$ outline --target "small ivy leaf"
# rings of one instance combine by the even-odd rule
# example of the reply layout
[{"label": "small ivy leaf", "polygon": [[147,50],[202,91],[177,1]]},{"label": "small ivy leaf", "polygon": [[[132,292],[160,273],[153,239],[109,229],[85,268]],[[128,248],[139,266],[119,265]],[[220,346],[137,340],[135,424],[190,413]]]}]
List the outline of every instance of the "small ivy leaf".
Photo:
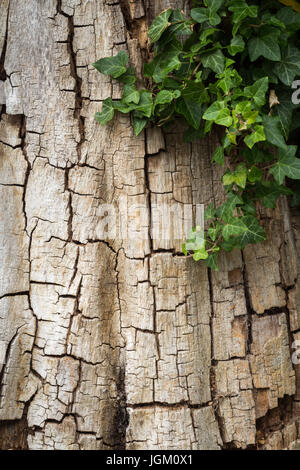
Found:
[{"label": "small ivy leaf", "polygon": [[243,204],[243,201],[240,196],[233,192],[229,192],[227,197],[227,201],[217,208],[216,212],[216,216],[226,222],[228,220],[233,216],[233,212],[237,206]]},{"label": "small ivy leaf", "polygon": [[132,67],[128,67],[125,73],[124,73],[118,77],[117,78],[118,81],[124,84],[131,85],[135,83],[136,81],[134,70]]},{"label": "small ivy leaf", "polygon": [[97,70],[103,74],[107,75],[111,75],[113,78],[117,78],[126,73],[126,66],[128,62],[128,55],[125,51],[121,51],[115,56],[103,58],[92,64]]},{"label": "small ivy leaf", "polygon": [[142,90],[140,93],[140,98],[139,102],[135,106],[135,110],[138,111],[148,118],[150,118],[152,112],[153,102],[152,96],[151,92],[145,91],[147,90]]},{"label": "small ivy leaf", "polygon": [[244,189],[246,185],[247,177],[247,168],[245,164],[243,163],[239,163],[241,164],[238,164],[235,170],[231,172],[228,169],[223,176],[223,185],[228,186],[234,183],[238,186]]},{"label": "small ivy leaf", "polygon": [[208,8],[212,11],[213,11],[217,12],[224,3],[225,0],[205,0],[205,3]]},{"label": "small ivy leaf", "polygon": [[140,100],[140,95],[138,91],[134,85],[125,85],[124,88],[122,96],[122,101],[123,101],[128,104],[133,103],[138,104]]},{"label": "small ivy leaf", "polygon": [[276,116],[263,115],[263,123],[266,140],[272,144],[283,149],[286,149],[286,144],[282,134],[282,130],[279,118],[280,117]]},{"label": "small ivy leaf", "polygon": [[258,181],[261,181],[263,173],[262,172],[258,167],[254,166],[252,166],[252,167],[248,173],[248,180],[250,183],[254,183]]},{"label": "small ivy leaf", "polygon": [[285,85],[290,86],[296,76],[300,74],[300,54],[299,50],[290,44],[289,43],[287,47],[283,52],[283,57],[281,61],[275,65],[274,70],[275,73],[278,77]]},{"label": "small ivy leaf", "polygon": [[210,227],[207,231],[207,233],[210,239],[214,242],[216,239],[218,234],[218,230],[216,228]]},{"label": "small ivy leaf", "polygon": [[211,69],[215,73],[219,74],[223,72],[225,67],[225,58],[223,54],[220,50],[218,50],[208,55],[201,57],[202,62],[204,67]]},{"label": "small ivy leaf", "polygon": [[102,106],[102,110],[101,112],[97,112],[95,113],[95,117],[96,121],[97,121],[103,125],[107,124],[110,120],[112,120],[114,116],[114,112],[113,103],[111,98],[107,98],[103,101]]},{"label": "small ivy leaf", "polygon": [[177,100],[176,105],[176,112],[184,116],[187,122],[195,129],[199,129],[200,124],[203,112],[203,106],[194,101],[190,100],[184,99],[182,97]]},{"label": "small ivy leaf", "polygon": [[266,239],[266,235],[264,229],[260,225],[256,217],[250,215],[246,215],[241,217],[242,221],[247,229],[239,238],[239,243],[242,249],[248,244],[262,243]]},{"label": "small ivy leaf", "polygon": [[193,8],[191,11],[191,16],[193,20],[200,24],[205,22],[209,22],[212,26],[216,26],[217,25],[221,22],[221,18],[220,17],[216,12],[215,10],[210,10],[206,8]]},{"label": "small ivy leaf", "polygon": [[190,81],[187,85],[182,91],[181,96],[182,96],[184,100],[194,101],[198,103],[198,104],[205,103],[209,102],[210,100],[209,96],[202,82],[195,83],[195,82]]},{"label": "small ivy leaf", "polygon": [[220,146],[218,146],[215,151],[214,153],[211,161],[214,162],[218,163],[219,165],[224,166],[224,148]]},{"label": "small ivy leaf", "polygon": [[133,126],[136,137],[137,136],[141,133],[147,124],[147,119],[143,119],[135,116],[133,116]]},{"label": "small ivy leaf", "polygon": [[263,36],[254,37],[249,40],[248,45],[249,54],[251,62],[256,60],[262,56],[272,61],[281,61],[281,55],[280,48],[277,41],[275,37],[270,34]]},{"label": "small ivy leaf", "polygon": [[193,255],[193,258],[195,261],[204,260],[208,258],[208,252],[204,249],[206,248],[201,248],[203,249],[195,250],[195,251]]},{"label": "small ivy leaf", "polygon": [[164,53],[161,53],[155,57],[152,61],[144,65],[144,77],[152,77],[156,83],[160,83],[167,77],[169,73],[180,68],[181,64],[179,57],[178,57],[181,51],[176,44],[172,44],[168,46],[168,51]]},{"label": "small ivy leaf", "polygon": [[186,243],[183,243],[182,246],[182,251],[185,256],[189,255],[188,254],[186,247]]},{"label": "small ivy leaf", "polygon": [[206,220],[213,219],[215,217],[216,211],[212,203],[210,203],[204,213],[204,219]]},{"label": "small ivy leaf", "polygon": [[257,17],[258,13],[258,7],[256,6],[250,6],[243,0],[236,0],[232,2],[231,3],[229,7],[229,11],[233,12],[233,18],[232,16],[233,23],[239,24],[241,21],[248,17],[255,18]]},{"label": "small ivy leaf", "polygon": [[276,164],[271,168],[270,172],[274,177],[278,184],[282,184],[286,176],[292,179],[300,179],[300,159],[295,157],[296,152],[297,150],[297,146],[286,146],[286,149],[280,148],[278,152],[278,160]]},{"label": "small ivy leaf", "polygon": [[233,120],[229,109],[225,108],[226,109],[221,110],[216,119],[215,118],[215,123],[226,127],[230,127],[232,123],[232,119]]},{"label": "small ivy leaf", "polygon": [[233,216],[223,228],[222,230],[222,234],[224,238],[225,241],[229,241],[233,236],[236,237],[240,235],[243,235],[247,230],[247,226],[243,223],[242,218],[234,217]]},{"label": "small ivy leaf", "polygon": [[225,107],[225,102],[223,101],[215,101],[205,112],[203,116],[203,119],[213,121],[217,118],[221,110],[222,111]]},{"label": "small ivy leaf", "polygon": [[220,270],[219,269],[218,264],[218,253],[210,253],[206,259],[205,262],[207,267],[212,269],[216,271]]},{"label": "small ivy leaf", "polygon": [[159,40],[162,34],[168,27],[170,25],[169,21],[172,11],[173,10],[169,8],[157,16],[151,25],[148,31],[149,38],[150,38],[152,43],[154,43]]},{"label": "small ivy leaf", "polygon": [[132,104],[128,104],[122,101],[114,101],[113,104],[113,108],[118,111],[124,114],[127,114],[132,111],[135,107],[135,105],[131,103]]},{"label": "small ivy leaf", "polygon": [[292,122],[293,112],[296,107],[291,101],[291,97],[289,92],[285,93],[278,93],[279,103],[276,107],[275,112],[279,118],[282,130],[285,140],[287,140],[289,136],[291,129]]},{"label": "small ivy leaf", "polygon": [[256,125],[255,127],[254,125],[254,132],[253,132],[245,137],[244,140],[244,141],[249,148],[252,149],[252,147],[258,142],[267,140],[264,132],[264,127],[260,125]]},{"label": "small ivy leaf", "polygon": [[174,97],[174,93],[170,91],[166,90],[162,90],[157,94],[154,105],[156,106],[160,104],[166,104],[171,103]]},{"label": "small ivy leaf", "polygon": [[227,49],[230,54],[231,55],[233,56],[240,52],[243,52],[245,48],[245,43],[243,39],[240,35],[236,35],[238,36],[233,37],[231,41],[229,46],[227,46]]},{"label": "small ivy leaf", "polygon": [[226,93],[226,96],[234,85],[234,83],[232,79],[232,74],[233,74],[232,70],[228,69],[226,69],[222,75],[221,73],[221,77],[223,77],[217,83],[217,87],[222,89],[225,95]]},{"label": "small ivy leaf", "polygon": [[269,82],[268,77],[263,77],[255,82],[252,86],[245,87],[244,92],[245,96],[252,99],[257,106],[262,106],[265,104],[266,100],[266,93],[268,89],[268,86]]}]

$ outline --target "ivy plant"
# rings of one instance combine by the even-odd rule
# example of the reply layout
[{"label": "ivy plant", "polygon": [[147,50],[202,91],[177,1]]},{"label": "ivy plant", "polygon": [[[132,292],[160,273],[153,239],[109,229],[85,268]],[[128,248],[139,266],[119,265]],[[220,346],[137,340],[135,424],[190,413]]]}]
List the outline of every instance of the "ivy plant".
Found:
[{"label": "ivy plant", "polygon": [[205,211],[205,231],[200,227],[193,228],[183,248],[184,254],[192,253],[195,260],[203,259],[209,268],[218,269],[218,255],[221,250],[230,251],[237,247],[242,250],[247,244],[260,243],[266,239],[265,232],[257,219],[257,209],[260,204],[267,208],[275,208],[279,195],[291,195],[294,205],[300,202],[299,184],[290,180],[300,180],[300,162],[296,136],[300,126],[300,105],[292,102],[292,85],[300,73],[300,41],[298,35],[300,27],[300,14],[290,7],[273,0],[258,1],[232,0],[195,0],[189,18],[182,11],[169,8],[158,15],[147,32],[152,45],[152,58],[143,68],[144,84],[140,87],[125,50],[112,57],[102,58],[92,65],[102,74],[109,75],[123,85],[123,93],[120,100],[113,100],[109,97],[103,101],[102,111],[95,114],[95,119],[103,125],[112,120],[115,112],[131,114],[135,134],[139,135],[148,124],[167,127],[180,120],[185,127],[184,140],[188,142],[203,138],[217,127],[219,143],[212,156],[212,164],[224,166],[223,182],[227,196],[225,202],[216,208],[211,202]]}]

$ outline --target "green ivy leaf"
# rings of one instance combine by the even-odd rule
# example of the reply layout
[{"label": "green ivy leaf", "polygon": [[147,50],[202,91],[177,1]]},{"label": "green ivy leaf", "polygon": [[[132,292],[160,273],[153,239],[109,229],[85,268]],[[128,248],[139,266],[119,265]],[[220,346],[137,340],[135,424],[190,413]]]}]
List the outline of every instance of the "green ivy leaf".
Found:
[{"label": "green ivy leaf", "polygon": [[233,23],[235,23],[239,24],[242,20],[248,17],[252,17],[253,18],[257,17],[258,13],[258,7],[256,6],[250,6],[243,0],[236,0],[232,2],[231,2],[229,7],[229,11],[233,12],[233,18],[232,16]]},{"label": "green ivy leaf", "polygon": [[203,112],[203,106],[194,101],[183,99],[182,97],[177,100],[176,105],[176,110],[179,114],[183,115],[188,123],[195,129],[199,129],[200,124]]},{"label": "green ivy leaf", "polygon": [[117,78],[126,73],[126,66],[128,62],[128,56],[125,51],[121,51],[115,56],[103,58],[92,64],[97,70],[103,74],[107,75],[111,75],[113,78]]},{"label": "green ivy leaf", "polygon": [[220,270],[219,269],[218,264],[218,253],[210,253],[206,259],[205,262],[207,267],[212,269],[216,271]]},{"label": "green ivy leaf", "polygon": [[215,217],[216,211],[213,205],[213,203],[210,203],[204,213],[204,219],[206,220],[213,219]]},{"label": "green ivy leaf", "polygon": [[204,249],[206,248],[202,248],[198,250],[196,250],[194,251],[193,258],[195,261],[204,260],[208,258],[208,252]]},{"label": "green ivy leaf", "polygon": [[205,0],[205,3],[210,10],[213,11],[217,12],[221,7],[224,3],[225,0]]},{"label": "green ivy leaf", "polygon": [[254,132],[253,132],[245,137],[244,140],[244,141],[249,148],[252,149],[252,147],[258,142],[267,140],[264,132],[264,127],[260,125],[256,125],[255,127],[254,125]]},{"label": "green ivy leaf", "polygon": [[281,185],[274,181],[261,181],[260,183],[256,183],[255,196],[256,200],[261,199],[263,206],[269,208],[276,208],[276,202],[278,198],[281,194],[287,195],[292,194],[291,190],[285,186]]},{"label": "green ivy leaf", "polygon": [[170,16],[173,10],[169,8],[157,16],[151,25],[148,31],[149,38],[150,38],[152,43],[155,43],[160,38],[162,34],[170,24],[169,21]]},{"label": "green ivy leaf", "polygon": [[140,118],[135,116],[133,116],[133,126],[136,137],[137,136],[141,133],[146,126],[148,121],[147,120],[147,119]]},{"label": "green ivy leaf", "polygon": [[220,146],[218,146],[215,151],[214,153],[211,161],[214,162],[218,163],[219,165],[224,166],[224,148]]},{"label": "green ivy leaf", "polygon": [[125,85],[124,88],[122,96],[122,101],[123,101],[127,104],[133,103],[138,104],[140,99],[140,95],[138,91],[134,85]]},{"label": "green ivy leaf", "polygon": [[152,94],[146,90],[142,90],[140,93],[140,98],[139,103],[135,105],[135,110],[138,111],[148,118],[150,118],[152,111],[153,103]]},{"label": "green ivy leaf", "polygon": [[230,54],[231,55],[233,56],[240,52],[243,52],[245,48],[245,43],[243,39],[240,35],[236,35],[238,36],[233,37],[231,41],[229,46],[227,46],[227,49]]},{"label": "green ivy leaf", "polygon": [[155,101],[155,106],[161,104],[166,104],[172,102],[172,101],[174,98],[174,93],[168,90],[161,90],[157,95]]},{"label": "green ivy leaf", "polygon": [[283,52],[282,60],[274,66],[274,72],[278,77],[285,85],[290,86],[297,74],[300,75],[300,51],[296,48],[290,44],[289,44]]},{"label": "green ivy leaf", "polygon": [[267,141],[278,147],[285,149],[286,148],[286,144],[282,134],[282,130],[279,118],[278,116],[274,116],[264,115],[263,118],[263,122],[264,130]]},{"label": "green ivy leaf", "polygon": [[191,16],[193,20],[200,24],[205,22],[209,22],[212,26],[216,26],[217,25],[221,22],[221,18],[220,17],[216,12],[215,10],[210,10],[206,8],[195,8],[191,10]]},{"label": "green ivy leaf", "polygon": [[244,163],[239,163],[234,171],[227,170],[223,176],[223,185],[228,186],[234,183],[238,186],[244,189],[246,185],[247,177],[247,168],[245,164]]},{"label": "green ivy leaf", "polygon": [[282,184],[286,176],[292,179],[300,179],[300,159],[295,157],[296,152],[297,150],[297,146],[286,146],[286,149],[280,148],[278,152],[278,160],[276,164],[271,168],[270,172],[274,177],[278,184]]},{"label": "green ivy leaf", "polygon": [[273,36],[269,34],[269,35],[254,37],[249,40],[248,45],[249,54],[251,62],[255,61],[261,56],[272,61],[281,61],[281,55],[280,48],[277,41]]},{"label": "green ivy leaf", "polygon": [[261,181],[263,174],[261,170],[257,167],[256,166],[252,166],[252,167],[248,173],[248,180],[250,183],[254,183],[258,181]]},{"label": "green ivy leaf", "polygon": [[111,98],[107,98],[103,101],[102,106],[102,110],[101,112],[97,112],[95,113],[95,117],[96,121],[97,121],[103,125],[107,124],[110,120],[112,120],[114,116],[114,112],[113,103]]},{"label": "green ivy leaf", "polygon": [[225,67],[225,58],[223,54],[220,50],[218,50],[208,55],[201,57],[202,62],[204,67],[211,69],[215,73],[219,74],[223,72]]},{"label": "green ivy leaf", "polygon": [[260,107],[264,105],[266,101],[266,93],[268,89],[268,86],[269,82],[268,77],[263,77],[255,82],[252,86],[245,87],[244,92],[245,96],[251,98],[257,106],[261,106]]}]

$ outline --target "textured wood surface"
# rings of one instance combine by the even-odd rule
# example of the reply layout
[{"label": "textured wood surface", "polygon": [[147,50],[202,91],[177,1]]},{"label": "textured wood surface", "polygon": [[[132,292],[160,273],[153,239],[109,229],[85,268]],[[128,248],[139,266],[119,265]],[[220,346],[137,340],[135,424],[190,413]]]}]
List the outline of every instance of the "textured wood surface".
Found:
[{"label": "textured wood surface", "polygon": [[[165,135],[153,129],[135,139],[128,116],[118,116],[103,129],[92,117],[106,96],[119,97],[120,88],[89,65],[101,57],[111,55],[122,49],[130,53],[131,61],[139,68],[147,47],[146,24],[158,13],[169,6],[188,9],[188,1],[32,0],[5,0],[0,5],[0,84],[6,95],[1,107],[0,139],[0,448],[63,449],[154,449],[299,448],[300,386],[300,367],[292,363],[292,342],[300,337],[300,298],[298,253],[300,248],[299,215],[290,213],[285,200],[280,201],[276,210],[262,211],[261,217],[268,234],[267,242],[221,257],[219,273],[212,272],[180,254],[182,240],[175,235],[166,241],[151,235],[156,205],[196,205],[222,201],[221,169],[210,166],[210,159],[216,143],[215,137],[190,145],[182,143],[181,129],[175,129]],[[120,208],[132,234],[124,238],[116,226],[116,235],[107,240],[103,236],[103,208],[106,203]],[[144,209],[132,214],[129,209],[134,203]]]}]

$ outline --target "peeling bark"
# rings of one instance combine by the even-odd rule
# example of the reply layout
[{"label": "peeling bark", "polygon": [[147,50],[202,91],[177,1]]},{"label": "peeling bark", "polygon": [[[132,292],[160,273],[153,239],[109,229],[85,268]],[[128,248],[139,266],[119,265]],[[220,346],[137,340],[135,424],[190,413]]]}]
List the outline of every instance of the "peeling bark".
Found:
[{"label": "peeling bark", "polygon": [[[290,449],[299,448],[300,386],[300,366],[292,364],[293,341],[300,338],[299,236],[300,214],[290,212],[284,198],[275,210],[262,210],[260,215],[269,237],[265,243],[221,256],[219,273],[208,271],[204,265],[181,256],[181,238],[160,239],[153,236],[154,209],[157,204],[173,205],[220,203],[224,197],[221,181],[222,169],[211,167],[210,159],[217,141],[215,136],[191,145],[183,143],[181,129],[175,129],[163,135],[160,130],[150,129],[135,139],[128,116],[118,116],[104,129],[93,120],[94,113],[107,96],[120,97],[120,87],[91,67],[91,62],[125,48],[138,71],[148,52],[146,25],[162,10],[170,6],[189,10],[188,1],[74,0],[27,1],[7,0],[1,3],[0,28],[0,89],[6,92],[0,115],[0,246],[2,263],[0,269],[0,449],[222,449],[239,448]],[[112,204],[121,210],[131,231],[131,238],[119,237],[103,238],[103,204]],[[145,208],[132,216],[129,210],[130,203]]]}]

